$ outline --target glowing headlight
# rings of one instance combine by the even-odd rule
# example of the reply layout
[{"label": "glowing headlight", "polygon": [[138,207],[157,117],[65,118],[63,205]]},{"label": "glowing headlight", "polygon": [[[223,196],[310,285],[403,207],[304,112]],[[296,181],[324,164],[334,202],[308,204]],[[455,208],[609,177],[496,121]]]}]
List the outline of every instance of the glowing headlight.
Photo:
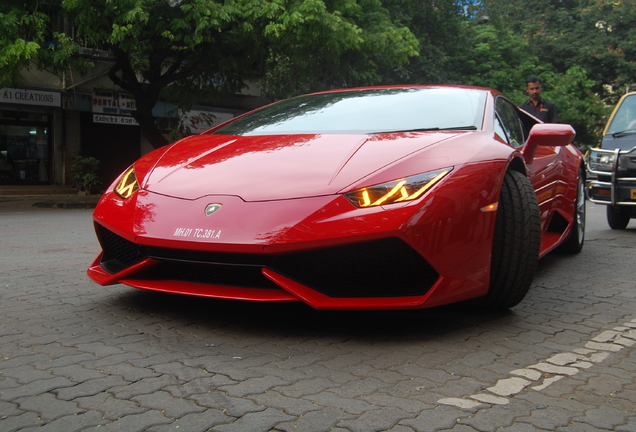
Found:
[{"label": "glowing headlight", "polygon": [[444,177],[454,169],[450,167],[387,182],[345,193],[344,195],[354,206],[362,208],[390,204],[414,200],[421,196]]},{"label": "glowing headlight", "polygon": [[135,171],[133,166],[132,166],[122,174],[113,191],[121,198],[126,199],[132,195],[135,191],[139,189],[139,185],[136,178]]},{"label": "glowing headlight", "polygon": [[603,153],[591,150],[589,157],[589,166],[591,170],[598,171],[602,171],[611,172],[613,165],[615,161],[615,153]]}]

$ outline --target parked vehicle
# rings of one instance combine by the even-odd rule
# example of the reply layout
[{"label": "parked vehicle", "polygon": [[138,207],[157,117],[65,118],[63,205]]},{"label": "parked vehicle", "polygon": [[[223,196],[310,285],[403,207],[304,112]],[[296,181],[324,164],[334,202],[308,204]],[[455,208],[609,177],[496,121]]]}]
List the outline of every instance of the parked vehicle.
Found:
[{"label": "parked vehicle", "polygon": [[631,218],[636,218],[636,92],[631,92],[622,97],[613,111],[605,127],[601,144],[599,148],[591,149],[587,156],[587,195],[589,200],[594,203],[607,205],[607,219],[609,226],[613,229],[625,229]]},{"label": "parked vehicle", "polygon": [[583,155],[571,144],[576,132],[569,124],[545,124],[524,112],[495,90],[454,86],[405,86],[365,88],[326,92],[287,99],[233,119],[210,130],[149,153],[133,164],[104,194],[93,215],[102,251],[87,271],[91,278],[102,285],[121,283],[141,289],[214,298],[268,302],[302,301],[317,309],[407,309],[431,307],[472,299],[480,306],[508,309],[521,301],[529,289],[539,258],[557,248],[570,253],[580,252],[584,241],[585,207]]}]

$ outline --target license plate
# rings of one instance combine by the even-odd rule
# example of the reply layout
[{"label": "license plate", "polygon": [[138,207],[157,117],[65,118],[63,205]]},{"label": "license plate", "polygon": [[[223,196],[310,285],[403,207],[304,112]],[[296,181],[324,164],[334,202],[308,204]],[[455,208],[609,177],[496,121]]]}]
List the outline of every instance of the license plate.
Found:
[{"label": "license plate", "polygon": [[630,190],[631,192],[631,198],[632,200],[636,200],[636,189],[632,189]]}]

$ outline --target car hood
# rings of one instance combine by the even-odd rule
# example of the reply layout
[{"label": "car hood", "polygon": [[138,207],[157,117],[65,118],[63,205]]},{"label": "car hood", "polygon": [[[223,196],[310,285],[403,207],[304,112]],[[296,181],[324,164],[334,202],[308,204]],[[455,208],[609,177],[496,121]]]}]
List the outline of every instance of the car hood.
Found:
[{"label": "car hood", "polygon": [[247,201],[260,201],[298,198],[334,194],[353,184],[364,177],[422,149],[461,134],[470,132],[448,132],[401,133],[366,135],[301,135],[233,136],[208,134],[193,136],[179,141],[163,154],[145,179],[143,187],[149,191],[169,196],[187,199],[195,199],[209,195],[236,195]]},{"label": "car hood", "polygon": [[601,148],[611,150],[619,149],[625,151],[633,149],[636,145],[636,134],[632,133],[627,133],[616,137],[615,138],[612,134],[608,134],[603,137]]}]

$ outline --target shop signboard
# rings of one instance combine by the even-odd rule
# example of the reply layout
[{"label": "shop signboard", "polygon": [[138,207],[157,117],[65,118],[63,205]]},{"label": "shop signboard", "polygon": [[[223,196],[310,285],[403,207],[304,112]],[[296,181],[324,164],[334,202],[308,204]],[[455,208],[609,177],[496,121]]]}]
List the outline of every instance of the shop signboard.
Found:
[{"label": "shop signboard", "polygon": [[111,124],[122,125],[126,125],[139,126],[138,122],[133,118],[129,116],[121,116],[98,114],[93,113],[93,123]]},{"label": "shop signboard", "polygon": [[5,87],[0,89],[0,103],[8,104],[25,105],[58,108],[62,108],[62,96],[60,91],[51,91],[31,89],[23,89],[17,88]]},{"label": "shop signboard", "polygon": [[128,93],[109,90],[95,89],[93,90],[92,111],[95,114],[122,115],[130,116],[132,112],[136,107],[134,98]]}]

